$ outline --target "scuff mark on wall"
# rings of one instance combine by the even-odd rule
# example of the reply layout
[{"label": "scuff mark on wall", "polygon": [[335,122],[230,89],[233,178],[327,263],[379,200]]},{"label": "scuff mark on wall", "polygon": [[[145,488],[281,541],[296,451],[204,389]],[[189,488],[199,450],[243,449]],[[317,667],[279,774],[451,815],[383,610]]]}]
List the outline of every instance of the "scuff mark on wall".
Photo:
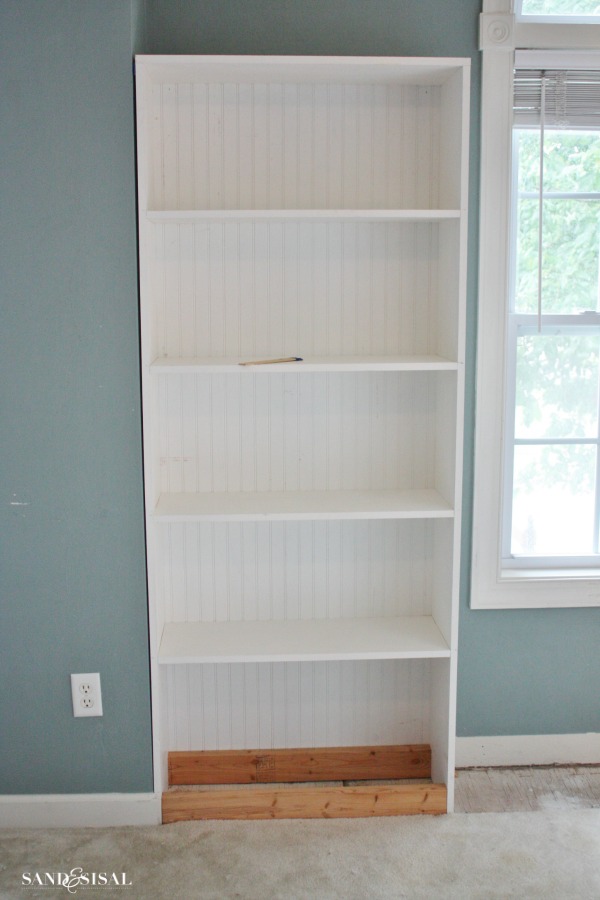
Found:
[{"label": "scuff mark on wall", "polygon": [[[16,499],[12,499],[9,503],[10,506],[17,507],[26,507],[30,505],[30,502],[26,501],[20,501]],[[18,495],[13,493],[12,497],[14,498],[18,497],[16,496]]]}]

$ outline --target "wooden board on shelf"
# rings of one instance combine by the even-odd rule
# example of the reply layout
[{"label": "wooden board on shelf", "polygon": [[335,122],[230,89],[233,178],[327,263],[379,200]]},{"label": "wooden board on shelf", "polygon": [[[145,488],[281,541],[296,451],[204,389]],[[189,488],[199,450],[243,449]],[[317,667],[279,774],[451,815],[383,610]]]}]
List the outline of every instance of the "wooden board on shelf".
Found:
[{"label": "wooden board on shelf", "polygon": [[162,802],[163,824],[181,821],[211,819],[241,819],[248,820],[271,819],[368,817],[427,814],[445,814],[447,804],[447,791],[444,784],[422,784],[367,785],[348,787],[302,787],[268,788],[241,787],[230,790],[165,791]]},{"label": "wooden board on shelf", "polygon": [[335,781],[378,779],[431,778],[431,750],[428,744],[419,745],[308,748],[261,750],[171,751],[168,756],[169,785],[251,784],[255,783]]}]

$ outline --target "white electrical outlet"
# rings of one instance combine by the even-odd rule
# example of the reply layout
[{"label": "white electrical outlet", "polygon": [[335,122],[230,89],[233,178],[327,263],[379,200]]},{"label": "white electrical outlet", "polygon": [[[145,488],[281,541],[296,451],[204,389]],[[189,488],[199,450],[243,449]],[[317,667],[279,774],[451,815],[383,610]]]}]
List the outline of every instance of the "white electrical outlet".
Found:
[{"label": "white electrical outlet", "polygon": [[77,717],[103,716],[100,676],[100,673],[86,673],[84,674],[71,674],[71,685],[73,709],[73,715]]}]

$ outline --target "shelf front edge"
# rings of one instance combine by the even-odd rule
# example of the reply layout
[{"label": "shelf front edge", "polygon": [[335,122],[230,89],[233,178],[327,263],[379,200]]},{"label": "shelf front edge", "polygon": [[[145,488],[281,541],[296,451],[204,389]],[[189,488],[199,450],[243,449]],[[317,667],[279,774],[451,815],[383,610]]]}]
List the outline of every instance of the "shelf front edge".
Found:
[{"label": "shelf front edge", "polygon": [[416,356],[380,357],[305,357],[300,361],[289,362],[277,364],[252,364],[252,360],[247,358],[179,358],[159,357],[153,360],[148,367],[151,374],[162,375],[201,374],[236,374],[243,375],[266,374],[362,372],[437,372],[456,371],[459,367],[459,362],[433,355],[427,356]]},{"label": "shelf front edge", "polygon": [[189,493],[161,494],[154,511],[155,520],[163,522],[224,521],[315,521],[384,519],[453,518],[454,509],[433,489],[418,490],[380,491],[323,491],[287,492]]},{"label": "shelf front edge", "polygon": [[306,209],[248,209],[164,210],[150,209],[146,210],[146,219],[151,224],[215,224],[253,222],[310,222],[314,223],[341,222],[400,222],[419,223],[436,222],[461,218],[461,209]]}]

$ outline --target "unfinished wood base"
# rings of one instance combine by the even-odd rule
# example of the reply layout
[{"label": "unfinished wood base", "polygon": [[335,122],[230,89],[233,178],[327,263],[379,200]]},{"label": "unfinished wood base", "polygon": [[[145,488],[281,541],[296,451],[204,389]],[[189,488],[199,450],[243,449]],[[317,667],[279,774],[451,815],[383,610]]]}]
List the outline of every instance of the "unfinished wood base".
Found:
[{"label": "unfinished wood base", "polygon": [[[445,785],[426,783],[384,784],[380,782],[401,779],[429,779],[431,775],[431,750],[429,745],[419,745],[212,751],[185,751],[169,753],[169,786],[208,785],[214,788],[165,792],[162,805],[164,823],[197,819],[248,819],[360,817],[414,814],[441,814],[447,811],[447,790]],[[317,785],[313,782],[344,782],[339,784]],[[359,785],[347,784],[355,781],[373,782]],[[311,784],[299,787],[303,781]]]},{"label": "unfinished wood base", "polygon": [[391,785],[340,787],[241,788],[222,790],[206,790],[171,792],[163,794],[162,812],[164,824],[180,821],[211,819],[244,819],[249,820],[303,818],[330,818],[392,816],[412,814],[444,814],[447,808],[447,792],[444,784],[411,784],[407,785]]},{"label": "unfinished wood base", "polygon": [[168,760],[169,785],[249,784],[256,783],[335,781],[355,781],[373,779],[388,780],[406,778],[431,778],[431,750],[428,744],[410,745],[340,747],[263,750],[191,751],[170,752]]}]

